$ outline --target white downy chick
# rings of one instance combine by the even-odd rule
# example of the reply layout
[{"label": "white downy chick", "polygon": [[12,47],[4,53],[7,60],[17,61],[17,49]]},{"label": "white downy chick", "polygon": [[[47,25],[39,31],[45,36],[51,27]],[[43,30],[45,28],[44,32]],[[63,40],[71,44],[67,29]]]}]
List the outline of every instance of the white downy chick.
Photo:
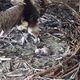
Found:
[{"label": "white downy chick", "polygon": [[37,48],[35,51],[36,54],[45,55],[45,56],[49,54],[49,49],[45,46],[41,47],[43,48]]},{"label": "white downy chick", "polygon": [[27,30],[28,26],[28,22],[24,21],[23,21],[21,25],[17,26],[17,29],[21,31],[23,30]]}]

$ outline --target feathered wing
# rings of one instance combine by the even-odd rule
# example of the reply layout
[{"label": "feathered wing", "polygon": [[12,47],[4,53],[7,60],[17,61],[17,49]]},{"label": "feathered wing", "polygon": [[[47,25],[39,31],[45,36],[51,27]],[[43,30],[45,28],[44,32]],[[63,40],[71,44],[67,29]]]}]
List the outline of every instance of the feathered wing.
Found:
[{"label": "feathered wing", "polygon": [[10,30],[21,18],[24,7],[23,5],[15,5],[17,6],[13,6],[5,11],[1,11],[0,14],[0,30],[3,30],[4,32],[8,32],[8,30]]}]

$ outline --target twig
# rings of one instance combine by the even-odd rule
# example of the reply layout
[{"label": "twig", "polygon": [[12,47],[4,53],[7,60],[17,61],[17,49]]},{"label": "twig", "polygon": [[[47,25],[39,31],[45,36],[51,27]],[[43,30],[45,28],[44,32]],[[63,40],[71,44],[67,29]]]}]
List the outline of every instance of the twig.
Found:
[{"label": "twig", "polygon": [[75,15],[79,18],[80,18],[80,15],[72,8],[67,4],[65,2],[65,6],[69,8],[70,10],[74,12]]},{"label": "twig", "polygon": [[79,63],[79,68],[77,70],[70,78],[73,79],[76,77],[77,77],[78,71],[79,73],[80,65]]},{"label": "twig", "polygon": [[77,55],[80,50],[80,46],[78,46],[74,52],[68,59],[63,62],[64,63],[68,62],[69,60],[70,62],[70,58],[71,59],[76,55]]},{"label": "twig", "polygon": [[9,72],[11,73],[7,73],[6,76],[11,77],[19,77],[24,75],[21,73],[17,74],[13,74],[13,72]]},{"label": "twig", "polygon": [[53,67],[49,69],[39,73],[33,75],[36,76],[41,76],[42,77],[51,73],[53,73],[53,75],[55,75],[62,70],[62,66],[60,65],[55,66],[57,67]]},{"label": "twig", "polygon": [[0,60],[3,61],[8,61],[12,59],[10,58],[8,58],[0,57]]},{"label": "twig", "polygon": [[0,39],[0,42],[8,43],[10,45],[14,48],[14,47],[11,43],[10,41],[6,40]]},{"label": "twig", "polygon": [[68,76],[78,70],[79,67],[78,67],[73,70],[62,76],[61,78],[66,78],[64,77]]},{"label": "twig", "polygon": [[[55,68],[53,67],[49,69],[39,73],[38,73],[33,76],[43,76],[47,75],[51,76],[51,75],[55,76],[56,75],[62,70],[62,66],[61,65],[57,65]],[[61,64],[66,63],[73,58],[71,57],[75,57],[73,56],[76,55],[78,52],[80,48],[80,46],[74,53],[74,54],[70,56],[67,60],[66,60]],[[73,70],[74,73],[74,70],[73,69],[77,66],[79,65],[77,63],[75,66],[67,71],[68,72],[72,70]],[[72,73],[71,71],[70,73]],[[75,71],[76,71],[76,70],[75,69]],[[67,74],[68,74],[68,73],[67,72]],[[65,73],[65,75],[66,75],[66,74]]]},{"label": "twig", "polygon": [[64,74],[65,74],[71,71],[80,65],[79,64],[79,63],[75,65],[71,68],[65,71]]}]

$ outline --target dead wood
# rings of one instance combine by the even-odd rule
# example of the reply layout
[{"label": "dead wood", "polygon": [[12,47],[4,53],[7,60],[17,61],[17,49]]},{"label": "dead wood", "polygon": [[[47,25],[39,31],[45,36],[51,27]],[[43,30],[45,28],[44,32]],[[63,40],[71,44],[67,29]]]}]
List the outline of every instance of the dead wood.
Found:
[{"label": "dead wood", "polygon": [[[53,1],[49,4],[62,4],[72,11],[73,11],[73,13],[76,17],[80,19],[80,15],[75,11],[76,10],[71,7],[66,3],[55,1]],[[46,6],[48,6],[47,4]],[[48,1],[48,3],[49,3],[49,2]]]},{"label": "dead wood", "polygon": [[[72,52],[70,52],[70,45],[68,45],[69,46],[67,50],[63,49],[67,47],[67,42],[66,45],[62,45],[65,43],[65,41],[62,43],[59,42],[60,40],[58,41],[58,45],[57,42],[58,39],[51,34],[46,32],[47,30],[44,33],[44,30],[41,37],[42,41],[40,42],[44,43],[44,47],[45,45],[48,49],[50,46],[51,53],[45,56],[44,55],[36,54],[35,53],[34,54],[36,45],[32,43],[31,36],[27,37],[27,32],[21,32],[15,29],[14,30],[10,30],[10,33],[6,36],[8,37],[2,36],[0,39],[0,52],[2,57],[2,55],[4,56],[5,54],[5,58],[1,57],[0,58],[0,64],[3,65],[2,69],[0,65],[0,76],[3,76],[4,79],[7,80],[14,80],[12,79],[21,80],[39,80],[37,79],[46,80],[50,80],[61,78],[66,79],[66,77],[71,77],[71,76],[75,77],[79,71],[80,66],[79,64],[80,50],[80,46],[79,42],[75,45],[77,46],[71,45],[74,47],[74,51]],[[50,15],[51,15],[51,19],[50,18],[50,16],[48,16],[46,20],[48,21],[50,20],[52,21],[52,23],[48,22],[45,24],[50,24],[50,26],[53,22],[54,21],[53,19],[57,20],[58,19],[57,16],[59,16],[62,21],[64,25],[68,24],[66,30],[65,29],[60,32],[62,32],[67,34],[69,32],[64,32],[68,29],[71,33],[71,31],[77,32],[78,29],[77,27],[78,23],[76,26],[72,24],[73,24],[77,23],[79,16],[71,9],[69,9],[69,13],[65,11],[67,10],[66,9],[63,3],[58,4],[56,3],[52,4],[52,2],[47,2],[52,0],[32,0],[36,9],[40,11],[41,9],[40,15],[45,9],[43,8],[49,8],[48,3],[51,5],[57,5],[55,6],[51,6],[50,11],[48,15]],[[2,29],[2,26],[5,27],[5,31],[7,26],[7,28],[9,28],[8,25],[12,24],[11,26],[15,23],[14,25],[19,21],[18,17],[21,17],[21,15],[17,15],[17,13],[14,11],[17,11],[18,8],[18,13],[21,14],[22,14],[23,8],[25,8],[21,5],[17,5],[12,7],[16,9],[14,9],[10,8],[5,11],[3,11],[2,10],[0,20],[3,22],[0,22],[2,24],[1,27]],[[50,27],[50,32],[53,33],[54,33],[55,29],[51,28]],[[74,34],[72,32],[72,34],[68,36],[72,37],[72,40],[76,40],[73,37]],[[58,9],[62,12],[58,13],[60,12],[57,13],[57,8]],[[8,17],[10,15],[12,14],[12,16],[10,16],[9,21],[8,19],[7,15]],[[20,8],[17,6],[22,6],[20,12]],[[59,43],[61,46],[58,48],[57,48]],[[3,14],[4,12],[7,16],[2,16],[5,15]],[[76,15],[74,16],[73,14],[72,16],[72,12]],[[57,14],[55,18],[54,15],[55,14],[56,14],[56,12]],[[8,11],[9,11],[9,14],[5,12]],[[39,1],[42,1],[40,5]],[[55,7],[55,11],[51,11],[54,9]],[[60,13],[63,14],[64,15],[59,15]],[[15,17],[17,16],[16,20],[15,22]],[[60,30],[56,30],[57,33]],[[59,48],[59,53],[55,51],[58,51]],[[66,54],[64,57],[63,55],[66,53]],[[14,21],[13,23],[10,21]],[[60,23],[61,24],[59,20],[58,23]],[[13,14],[16,14],[16,16],[14,15]],[[68,15],[67,17],[64,16]],[[65,19],[64,21],[63,16]],[[76,27],[73,29],[74,26]],[[43,18],[42,22],[44,20]],[[72,25],[72,26],[70,27],[71,24]],[[32,13],[34,10],[31,12]],[[45,28],[44,26],[43,29]],[[75,34],[78,35],[77,33]],[[55,48],[57,49],[52,49]],[[69,54],[71,55],[66,55]],[[38,1],[38,5],[37,3]],[[1,18],[3,17],[5,18]],[[6,17],[7,19],[5,19]],[[65,25],[64,27],[66,27]],[[42,5],[43,4],[45,5]],[[47,7],[46,6],[47,4]],[[58,8],[57,7],[58,5]],[[52,15],[51,14],[52,12]],[[70,12],[70,15],[69,14]],[[70,17],[70,20],[69,18]],[[66,21],[67,20],[69,21]],[[73,22],[70,22],[71,21]],[[55,39],[57,40],[54,40]],[[8,58],[9,57],[11,58]],[[2,79],[1,77],[0,78]]]},{"label": "dead wood", "polygon": [[[49,68],[51,69],[46,70],[43,72],[38,73],[33,76],[41,76],[41,77],[45,76],[49,77],[53,76],[54,77],[58,74],[59,74],[61,70],[62,72],[63,67],[61,66],[65,63],[66,65],[70,60],[71,62],[71,60],[75,55],[79,54],[80,48],[79,46],[78,49],[73,53],[74,54],[69,57],[69,58],[62,62],[62,65],[58,65],[55,67]],[[77,64],[75,65],[71,68],[67,70],[63,73],[63,75],[67,75],[65,74],[69,75],[78,69],[79,65],[80,64]]]},{"label": "dead wood", "polygon": [[69,76],[74,73],[78,70],[79,70],[80,67],[78,65],[78,67],[70,71],[62,76],[61,78],[65,78],[65,77]]},{"label": "dead wood", "polygon": [[52,73],[54,75],[58,74],[62,69],[62,66],[60,65],[56,65],[56,67],[53,67],[49,69],[44,71],[45,72],[41,72],[33,75],[35,76],[33,77],[37,76],[41,76],[41,77],[49,75],[48,77],[52,76],[50,74]]},{"label": "dead wood", "polygon": [[80,20],[80,15],[72,8],[67,4],[64,5],[67,7],[72,11],[73,11],[73,14],[77,17],[75,18],[79,18]]},{"label": "dead wood", "polygon": [[52,3],[52,1],[50,0],[31,0],[31,2],[36,9],[39,13],[40,16],[44,14],[45,10],[47,5]]},{"label": "dead wood", "polygon": [[63,75],[64,75],[74,70],[75,68],[76,70],[79,66],[79,63],[75,65],[71,68],[65,71]]},{"label": "dead wood", "polygon": [[80,54],[80,45],[79,45],[74,52],[73,54],[72,52],[72,54],[68,59],[63,62],[63,63],[67,63],[69,61],[74,57],[75,57],[75,56]]}]

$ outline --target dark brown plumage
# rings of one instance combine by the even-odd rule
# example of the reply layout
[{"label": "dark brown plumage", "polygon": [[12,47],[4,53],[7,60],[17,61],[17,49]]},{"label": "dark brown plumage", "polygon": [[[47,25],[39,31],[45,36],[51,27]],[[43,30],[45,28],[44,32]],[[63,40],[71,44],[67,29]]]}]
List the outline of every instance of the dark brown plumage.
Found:
[{"label": "dark brown plumage", "polygon": [[21,18],[24,7],[23,5],[17,5],[15,6],[14,6],[4,11],[1,11],[0,14],[0,31],[1,29],[5,32],[8,32],[19,20]]}]

